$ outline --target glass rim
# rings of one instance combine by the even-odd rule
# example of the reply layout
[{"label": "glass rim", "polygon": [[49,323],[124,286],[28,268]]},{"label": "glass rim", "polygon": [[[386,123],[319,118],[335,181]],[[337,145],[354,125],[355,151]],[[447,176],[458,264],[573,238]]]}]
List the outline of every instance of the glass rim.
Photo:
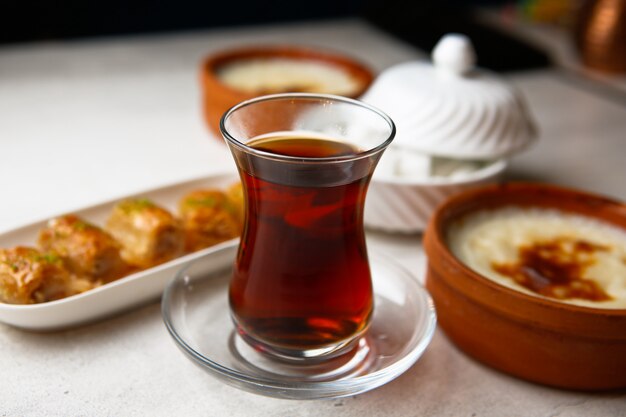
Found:
[{"label": "glass rim", "polygon": [[[287,162],[310,163],[326,163],[352,161],[368,157],[385,149],[393,140],[396,134],[396,126],[392,119],[385,113],[381,110],[373,106],[362,101],[337,95],[312,93],[280,93],[278,94],[263,95],[247,100],[243,101],[235,105],[225,112],[220,119],[219,127],[222,134],[229,143],[243,150],[248,153],[265,158]],[[235,112],[245,107],[267,101],[290,99],[328,100],[354,105],[370,111],[378,115],[388,124],[390,131],[386,139],[374,147],[357,153],[353,155],[349,155],[330,157],[303,157],[278,154],[257,149],[251,147],[232,136],[225,127],[225,121]]]}]

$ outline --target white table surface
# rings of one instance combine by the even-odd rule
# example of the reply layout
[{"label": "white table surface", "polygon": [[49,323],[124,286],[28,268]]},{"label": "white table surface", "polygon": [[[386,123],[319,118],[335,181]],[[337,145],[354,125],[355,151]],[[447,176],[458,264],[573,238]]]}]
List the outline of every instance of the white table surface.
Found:
[{"label": "white table surface", "polygon": [[[201,116],[198,65],[201,57],[217,49],[245,43],[278,42],[301,43],[329,47],[354,55],[377,70],[424,55],[356,19],[327,22],[220,30],[167,35],[54,43],[39,43],[0,47],[0,231],[123,195],[232,168],[231,157],[222,145],[210,138]],[[191,364],[177,349],[162,324],[158,302],[131,312],[70,331],[40,334],[26,332],[0,324],[0,416],[196,416],[328,416],[626,416],[626,393],[590,394],[562,391],[527,383],[492,370],[464,356],[439,330],[423,358],[403,376],[383,387],[359,396],[335,400],[307,402],[270,399],[236,390],[217,381]],[[526,96],[542,133],[538,146],[513,160],[510,177],[564,184],[626,199],[626,107],[561,80],[558,72],[543,70],[508,76]],[[424,268],[424,259],[419,236],[396,236],[369,232],[369,245],[387,252],[417,273]]]}]

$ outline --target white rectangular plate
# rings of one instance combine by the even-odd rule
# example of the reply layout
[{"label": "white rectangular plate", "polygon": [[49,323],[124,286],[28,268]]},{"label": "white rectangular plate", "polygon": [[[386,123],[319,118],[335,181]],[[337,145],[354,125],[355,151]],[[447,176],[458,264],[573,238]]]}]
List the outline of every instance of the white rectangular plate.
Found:
[{"label": "white rectangular plate", "polygon": [[[236,245],[235,239],[173,260],[155,267],[135,273],[113,282],[83,293],[63,299],[40,304],[16,305],[0,303],[0,321],[14,326],[32,330],[51,330],[70,327],[96,320],[133,307],[144,304],[159,297],[168,282],[182,265],[227,246]],[[126,198],[137,197],[147,198],[175,213],[179,200],[188,192],[202,188],[217,188],[224,189],[240,179],[236,174],[226,173],[171,185],[74,211],[79,216],[95,224],[102,226],[116,203]],[[27,246],[35,246],[39,231],[47,224],[48,218],[41,221],[0,234],[0,248],[9,248],[20,245]]]}]

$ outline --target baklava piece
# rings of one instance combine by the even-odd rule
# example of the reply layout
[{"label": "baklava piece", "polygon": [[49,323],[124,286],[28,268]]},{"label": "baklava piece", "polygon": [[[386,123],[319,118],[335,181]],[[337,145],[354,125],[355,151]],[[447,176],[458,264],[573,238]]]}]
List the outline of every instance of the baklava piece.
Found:
[{"label": "baklava piece", "polygon": [[182,220],[186,235],[185,242],[185,247],[188,252],[196,251],[239,236],[241,229],[241,223],[235,206],[224,192],[217,190],[198,190],[190,193],[181,200],[179,206],[179,215]]},{"label": "baklava piece", "polygon": [[226,192],[229,199],[233,205],[238,219],[242,226],[244,222],[244,214],[245,206],[243,188],[241,182],[237,182],[229,187]]},{"label": "baklava piece", "polygon": [[113,237],[97,226],[87,222],[75,215],[66,215],[49,221],[47,227],[40,232],[38,244],[40,249],[45,252],[52,252],[58,254],[63,260],[69,271],[80,277],[88,279],[93,282],[104,283],[112,281],[121,277],[129,272],[129,267],[123,260],[120,253],[120,247]]},{"label": "baklava piece", "polygon": [[184,249],[184,234],[178,220],[169,212],[146,199],[134,199],[124,201],[116,205],[107,223],[106,229],[122,244],[122,258],[131,264],[143,268],[147,268],[168,261],[181,255]]},{"label": "baklava piece", "polygon": [[0,249],[0,302],[12,304],[27,304],[45,302],[59,299],[85,291],[94,287],[89,281],[75,277],[65,268],[63,260],[55,254],[44,254],[33,248],[27,247],[16,247],[11,249]]}]

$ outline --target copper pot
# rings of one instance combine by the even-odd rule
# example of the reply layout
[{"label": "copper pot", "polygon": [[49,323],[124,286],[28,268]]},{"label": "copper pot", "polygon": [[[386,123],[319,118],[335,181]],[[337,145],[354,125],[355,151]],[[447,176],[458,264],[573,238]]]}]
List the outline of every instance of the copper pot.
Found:
[{"label": "copper pot", "polygon": [[626,73],[626,0],[588,0],[581,8],[575,33],[575,42],[583,64],[588,68],[608,73]]}]

